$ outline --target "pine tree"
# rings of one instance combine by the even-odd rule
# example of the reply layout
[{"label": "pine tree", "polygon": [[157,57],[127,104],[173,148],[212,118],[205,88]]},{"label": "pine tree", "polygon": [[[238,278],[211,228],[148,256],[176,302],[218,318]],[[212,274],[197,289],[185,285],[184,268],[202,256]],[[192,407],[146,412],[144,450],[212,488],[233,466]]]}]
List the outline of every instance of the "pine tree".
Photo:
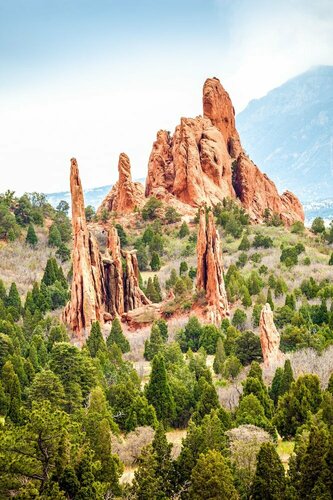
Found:
[{"label": "pine tree", "polygon": [[152,271],[159,271],[161,267],[160,259],[158,253],[153,251],[152,256],[150,263],[150,266]]},{"label": "pine tree", "polygon": [[58,376],[49,370],[43,370],[37,374],[30,388],[29,394],[29,398],[31,402],[35,401],[35,402],[39,403],[46,400],[50,402],[51,406],[54,408],[59,408],[64,404],[65,396],[64,389],[60,380]]},{"label": "pine tree", "polygon": [[273,378],[271,387],[269,392],[270,396],[273,401],[275,406],[277,405],[279,396],[281,395],[281,384],[284,372],[283,368],[279,367],[275,370],[275,374]]},{"label": "pine tree", "polygon": [[246,308],[251,306],[252,305],[252,301],[251,296],[250,294],[247,286],[244,286],[242,289],[242,296],[243,294],[242,301],[242,305]]},{"label": "pine tree", "polygon": [[271,288],[269,288],[267,294],[266,302],[269,303],[270,306],[272,311],[274,311],[274,303],[273,301]]},{"label": "pine tree", "polygon": [[238,494],[233,483],[233,477],[225,459],[219,451],[214,450],[210,450],[205,454],[201,454],[195,466],[192,471],[191,478],[191,484],[189,492],[189,499],[194,500],[213,500],[217,499],[222,500],[234,500],[238,499]]},{"label": "pine tree", "polygon": [[22,306],[20,296],[17,288],[16,283],[13,282],[10,287],[7,299],[6,300],[6,306],[9,308],[14,320],[17,321],[21,315],[22,310]]},{"label": "pine tree", "polygon": [[106,346],[101,330],[100,323],[97,321],[92,323],[90,334],[86,342],[89,352],[91,357],[96,357],[99,351],[102,352],[106,350]]},{"label": "pine tree", "polygon": [[26,238],[26,243],[33,247],[34,247],[37,245],[38,241],[38,239],[33,226],[31,223],[28,227]]},{"label": "pine tree", "polygon": [[57,247],[59,248],[61,246],[62,242],[61,234],[56,224],[54,223],[50,226],[49,232],[48,245],[52,247]]},{"label": "pine tree", "polygon": [[331,253],[329,260],[328,265],[332,266],[333,264],[333,253]]},{"label": "pine tree", "polygon": [[134,474],[134,478],[131,489],[135,499],[139,500],[143,500],[163,498],[161,494],[163,486],[161,478],[156,474],[157,464],[156,456],[151,445],[149,445],[143,449],[139,458],[139,466]]},{"label": "pine tree", "polygon": [[190,234],[189,228],[186,222],[184,221],[181,226],[178,234],[181,239],[185,237]]},{"label": "pine tree", "polygon": [[239,245],[238,250],[242,251],[246,251],[250,249],[250,242],[247,235],[245,233]]},{"label": "pine tree", "polygon": [[150,379],[148,383],[145,387],[145,391],[148,402],[154,406],[158,420],[163,422],[164,425],[168,425],[171,421],[174,415],[175,407],[173,397],[171,391],[165,366],[165,363],[163,355],[159,354],[153,358]]},{"label": "pine tree", "polygon": [[152,447],[156,457],[157,466],[156,471],[157,476],[161,478],[161,484],[162,486],[161,491],[165,494],[167,498],[171,497],[172,493],[173,471],[174,473],[173,466],[171,456],[172,444],[169,444],[167,440],[164,428],[162,423],[159,424],[155,432],[154,438],[152,443]]},{"label": "pine tree", "polygon": [[47,261],[46,268],[45,266],[44,274],[42,279],[42,283],[43,283],[47,286],[54,284],[58,277],[58,269],[54,258],[49,258]]},{"label": "pine tree", "polygon": [[214,358],[213,367],[215,373],[218,374],[222,374],[224,362],[226,358],[223,342],[221,338],[219,338],[217,342],[216,353]]},{"label": "pine tree", "polygon": [[149,299],[154,303],[158,303],[159,301],[159,297],[154,285],[152,278],[148,278],[147,286],[146,291],[146,295],[148,299]]},{"label": "pine tree", "polygon": [[283,466],[278,454],[273,444],[268,442],[262,444],[257,457],[257,464],[255,476],[253,481],[251,498],[255,500],[282,500],[285,496],[286,479]]},{"label": "pine tree", "polygon": [[144,358],[149,361],[153,359],[155,355],[162,351],[164,345],[164,341],[161,334],[158,324],[154,323],[152,326],[149,341],[148,338],[145,342]]},{"label": "pine tree", "polygon": [[290,309],[295,310],[296,308],[296,301],[294,293],[290,293],[292,294],[287,294],[285,300],[285,306],[288,306]]},{"label": "pine tree", "polygon": [[113,343],[114,343],[119,346],[122,352],[122,353],[126,353],[130,351],[130,346],[129,342],[123,333],[122,329],[121,324],[118,318],[115,318],[112,323],[112,325],[111,330],[106,342],[108,348],[110,348]]},{"label": "pine tree", "polygon": [[198,424],[201,422],[205,415],[209,414],[213,409],[218,409],[220,405],[219,406],[218,396],[215,387],[210,383],[202,377],[201,377],[199,381],[199,390],[200,392],[199,399],[197,403],[195,411],[192,416],[193,421]]},{"label": "pine tree", "polygon": [[165,319],[161,318],[156,321],[156,323],[158,326],[162,337],[164,342],[167,342],[168,338],[168,324]]},{"label": "pine tree", "polygon": [[291,385],[294,380],[293,373],[290,360],[286,360],[284,364],[283,374],[280,387],[280,395],[284,394],[290,389]]},{"label": "pine tree", "polygon": [[188,266],[187,262],[183,261],[180,263],[179,274],[181,276],[185,276],[188,270]]},{"label": "pine tree", "polygon": [[158,277],[159,276],[155,275],[154,274],[153,283],[156,293],[156,300],[157,298],[159,303],[160,302],[162,301],[162,294],[161,287],[159,282]]},{"label": "pine tree", "polygon": [[18,376],[15,372],[11,361],[7,361],[4,365],[2,369],[2,383],[4,392],[7,398],[8,406],[7,416],[15,423],[19,423],[20,419],[21,395],[21,388]]}]

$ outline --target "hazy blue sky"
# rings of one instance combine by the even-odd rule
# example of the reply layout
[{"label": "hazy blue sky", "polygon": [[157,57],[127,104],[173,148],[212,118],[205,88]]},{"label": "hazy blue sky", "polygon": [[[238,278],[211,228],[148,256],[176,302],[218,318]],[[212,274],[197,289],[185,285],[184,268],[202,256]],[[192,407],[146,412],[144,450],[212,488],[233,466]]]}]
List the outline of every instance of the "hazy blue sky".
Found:
[{"label": "hazy blue sky", "polygon": [[158,128],[173,130],[182,116],[195,116],[201,113],[201,88],[206,77],[217,76],[229,92],[238,112],[253,98],[260,97],[289,78],[316,64],[333,64],[333,2],[329,0],[281,0],[277,2],[259,0],[0,0],[0,191],[10,188],[19,192],[37,190],[48,192],[68,189],[69,160],[74,155],[78,160],[84,187],[92,187],[112,183],[116,179],[118,154],[123,151],[131,156],[133,177],[145,177],[149,153]]}]

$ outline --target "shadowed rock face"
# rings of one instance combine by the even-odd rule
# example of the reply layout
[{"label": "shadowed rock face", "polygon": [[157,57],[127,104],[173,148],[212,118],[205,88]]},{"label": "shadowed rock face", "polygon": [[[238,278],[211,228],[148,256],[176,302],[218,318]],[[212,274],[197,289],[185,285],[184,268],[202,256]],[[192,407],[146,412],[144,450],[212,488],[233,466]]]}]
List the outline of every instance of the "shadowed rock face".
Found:
[{"label": "shadowed rock face", "polygon": [[260,333],[260,340],[261,344],[264,363],[265,367],[274,367],[280,362],[282,358],[282,354],[279,348],[280,344],[280,335],[276,328],[273,318],[273,313],[269,304],[268,303],[262,308],[261,312],[259,325]]},{"label": "shadowed rock face", "polygon": [[280,196],[274,183],[253,164],[243,151],[235,124],[235,113],[229,96],[217,78],[206,79],[203,89],[203,117],[192,118],[182,118],[172,137],[167,131],[159,131],[149,159],[145,195],[153,196],[170,201],[170,195],[185,204],[198,207],[205,203],[209,206],[213,206],[227,198],[238,199],[249,213],[253,222],[262,222],[266,208],[272,213],[277,213],[285,224],[289,225],[298,220],[304,221],[303,209],[298,199],[291,193],[287,192]]},{"label": "shadowed rock face", "polygon": [[112,211],[121,214],[131,213],[136,207],[140,207],[143,203],[144,199],[144,188],[142,184],[132,181],[131,172],[131,167],[129,158],[125,153],[121,153],[119,157],[118,166],[118,180],[104,200],[98,210],[98,215],[105,209],[110,212]]},{"label": "shadowed rock face", "polygon": [[88,329],[94,321],[103,319],[104,306],[103,299],[105,293],[104,284],[103,267],[97,243],[93,236],[88,230],[85,216],[83,192],[78,169],[77,161],[73,158],[71,162],[70,185],[72,201],[73,250],[72,256],[73,262],[73,278],[71,292],[71,300],[66,307],[64,311],[64,320],[70,327],[75,332],[79,334],[79,340],[82,333]]},{"label": "shadowed rock face", "polygon": [[[63,318],[65,322],[75,334],[76,340],[81,344],[88,333],[93,322],[109,320],[135,308],[150,304],[150,302],[139,287],[137,258],[135,252],[126,252],[122,254],[119,237],[116,228],[111,227],[108,233],[108,252],[102,256],[95,238],[88,230],[85,216],[83,192],[76,160],[72,158],[70,182],[72,201],[73,252],[73,278],[71,292],[71,299],[64,311]],[[124,256],[126,264],[123,271],[122,256]]]},{"label": "shadowed rock face", "polygon": [[222,319],[229,315],[229,308],[223,275],[223,270],[221,246],[219,235],[215,228],[213,212],[208,212],[208,221],[206,221],[206,212],[204,206],[200,210],[200,217],[197,244],[197,291],[205,290],[208,307],[208,318],[214,324],[219,325]]}]

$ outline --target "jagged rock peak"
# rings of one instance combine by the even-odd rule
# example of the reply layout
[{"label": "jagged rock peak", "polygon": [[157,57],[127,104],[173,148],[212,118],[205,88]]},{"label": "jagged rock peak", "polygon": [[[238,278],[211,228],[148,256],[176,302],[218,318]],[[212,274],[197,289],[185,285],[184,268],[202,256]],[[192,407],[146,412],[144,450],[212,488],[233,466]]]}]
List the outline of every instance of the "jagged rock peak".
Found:
[{"label": "jagged rock peak", "polygon": [[203,112],[204,116],[210,119],[213,125],[219,129],[227,146],[229,154],[234,158],[238,156],[242,150],[238,133],[236,129],[235,120],[235,111],[229,95],[220,82],[219,78],[213,77],[215,78],[209,78],[205,81],[203,89]]},{"label": "jagged rock peak", "polygon": [[259,326],[260,334],[260,339],[264,363],[265,367],[275,367],[282,360],[283,356],[279,348],[280,346],[280,335],[276,328],[273,317],[273,313],[269,303],[266,303],[263,307],[261,311]]},{"label": "jagged rock peak", "polygon": [[197,291],[205,290],[208,307],[208,319],[216,325],[220,324],[221,320],[230,314],[223,274],[222,254],[220,238],[215,226],[213,212],[209,210],[207,218],[206,209],[204,206],[200,208],[200,215],[197,244]]},{"label": "jagged rock peak", "polygon": [[137,207],[140,207],[144,202],[144,188],[142,184],[132,181],[130,159],[125,153],[121,153],[119,157],[118,166],[118,180],[114,185],[109,193],[103,201],[97,212],[99,214],[105,209],[110,212],[116,212],[120,215],[130,213]]}]

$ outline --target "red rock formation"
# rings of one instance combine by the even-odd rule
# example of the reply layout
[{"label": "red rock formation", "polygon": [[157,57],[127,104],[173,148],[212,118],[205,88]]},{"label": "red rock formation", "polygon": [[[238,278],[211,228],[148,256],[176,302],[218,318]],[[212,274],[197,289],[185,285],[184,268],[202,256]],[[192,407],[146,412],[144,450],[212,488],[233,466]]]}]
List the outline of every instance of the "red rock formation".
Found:
[{"label": "red rock formation", "polygon": [[229,316],[229,307],[224,283],[221,246],[219,235],[215,228],[213,212],[208,212],[208,220],[206,223],[206,211],[204,206],[200,210],[200,217],[197,244],[197,291],[205,290],[208,307],[208,316],[210,321],[218,326],[224,317]]},{"label": "red rock formation", "polygon": [[72,256],[73,260],[73,279],[71,291],[71,299],[64,310],[63,317],[64,321],[76,335],[76,340],[81,344],[89,332],[92,322],[97,321],[101,322],[110,320],[136,308],[151,304],[139,287],[139,271],[135,252],[125,252],[126,268],[125,273],[123,269],[120,242],[116,228],[111,227],[108,234],[107,254],[102,257],[95,238],[88,230],[85,216],[83,192],[76,160],[71,159],[71,174],[70,179],[72,202],[73,250]]},{"label": "red rock formation", "polygon": [[276,328],[273,318],[273,313],[269,304],[267,303],[262,309],[260,317],[259,327],[260,331],[260,339],[263,356],[264,363],[265,367],[274,367],[282,360],[283,356],[279,348],[280,344],[280,335]]},{"label": "red rock formation", "polygon": [[131,167],[129,158],[125,153],[121,153],[119,157],[118,168],[119,177],[117,182],[112,188],[110,192],[103,201],[97,212],[99,214],[105,209],[110,212],[112,211],[121,214],[131,213],[136,207],[140,207],[144,201],[144,188],[141,183],[135,182],[132,181],[131,172]]},{"label": "red rock formation", "polygon": [[238,157],[234,172],[234,186],[237,195],[253,221],[258,222],[262,222],[266,210],[279,215],[281,219],[286,225],[290,225],[297,220],[304,221],[304,214],[302,206],[298,199],[292,193],[287,192],[280,196],[274,183],[264,174],[257,167],[243,152]]},{"label": "red rock formation", "polygon": [[76,159],[71,159],[71,166],[70,183],[72,202],[73,249],[72,260],[73,258],[73,279],[71,291],[71,300],[66,307],[64,311],[64,320],[77,335],[79,341],[82,341],[82,334],[88,331],[93,321],[97,320],[102,321],[103,317],[104,307],[103,299],[104,293],[103,268],[99,251],[96,241],[92,234],[88,231],[85,216],[83,192]]},{"label": "red rock formation", "polygon": [[126,312],[136,309],[142,306],[151,304],[151,301],[145,296],[144,292],[140,289],[139,282],[139,270],[137,258],[136,251],[126,251],[124,255],[126,263],[126,269],[124,277],[124,298],[124,308]]},{"label": "red rock formation", "polygon": [[222,134],[229,153],[231,157],[236,158],[242,151],[240,140],[235,124],[235,112],[229,94],[225,91],[218,78],[211,78],[206,80],[203,89],[203,112],[204,116],[210,119],[213,125],[219,129]]},{"label": "red rock formation", "polygon": [[273,182],[254,165],[243,152],[238,133],[235,126],[235,113],[229,96],[217,78],[206,80],[203,90],[203,107],[204,117],[191,118],[182,118],[172,137],[166,131],[159,131],[149,159],[145,196],[155,195],[170,204],[173,198],[178,200],[185,206],[199,207],[203,202],[209,206],[214,206],[225,198],[238,198],[249,213],[253,222],[262,222],[265,209],[277,214],[285,224],[289,225],[296,221],[304,221],[303,209],[298,199],[291,193],[287,192],[280,196]]}]

